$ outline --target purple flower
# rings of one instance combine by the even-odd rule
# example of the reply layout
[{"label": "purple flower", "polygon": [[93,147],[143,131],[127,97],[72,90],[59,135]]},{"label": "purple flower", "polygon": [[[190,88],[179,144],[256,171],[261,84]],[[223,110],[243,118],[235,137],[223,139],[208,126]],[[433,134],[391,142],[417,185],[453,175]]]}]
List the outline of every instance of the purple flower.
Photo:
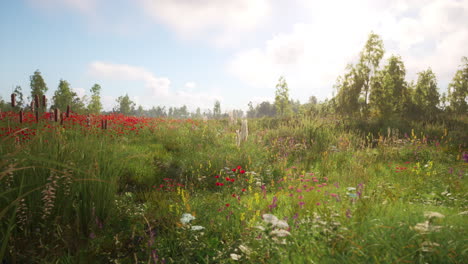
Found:
[{"label": "purple flower", "polygon": [[468,162],[468,152],[463,152],[463,159],[467,164]]}]

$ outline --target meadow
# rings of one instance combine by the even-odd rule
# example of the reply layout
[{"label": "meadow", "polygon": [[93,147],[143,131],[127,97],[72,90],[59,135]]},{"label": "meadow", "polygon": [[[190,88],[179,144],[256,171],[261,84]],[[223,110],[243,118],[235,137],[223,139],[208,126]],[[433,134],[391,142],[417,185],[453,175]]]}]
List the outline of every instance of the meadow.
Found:
[{"label": "meadow", "polygon": [[72,113],[61,122],[55,122],[48,112],[40,116],[39,121],[30,113],[25,113],[21,124],[17,112],[1,112],[0,118],[0,259],[5,263],[468,263],[468,188],[466,178],[468,174],[467,116],[459,118],[455,126],[443,122],[429,123],[416,122],[392,127],[379,124],[350,124],[333,115],[305,117],[249,119],[247,140],[238,143],[236,130],[241,130],[242,120],[181,120],[109,115],[84,116]]}]

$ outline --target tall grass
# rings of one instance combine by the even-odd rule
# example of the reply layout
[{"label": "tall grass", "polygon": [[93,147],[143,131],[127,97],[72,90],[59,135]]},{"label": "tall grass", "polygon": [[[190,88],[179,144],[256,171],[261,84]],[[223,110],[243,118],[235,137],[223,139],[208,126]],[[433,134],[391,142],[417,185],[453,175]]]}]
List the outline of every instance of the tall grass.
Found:
[{"label": "tall grass", "polygon": [[[29,129],[37,129],[37,134],[24,142],[16,142],[14,138],[3,139],[0,149],[0,247],[0,258],[8,263],[42,262],[87,263],[411,263],[461,263],[468,258],[466,248],[466,204],[467,200],[466,167],[461,155],[466,148],[461,131],[465,125],[449,128],[441,124],[414,124],[390,128],[375,124],[343,124],[338,118],[328,117],[249,120],[249,137],[241,144],[237,144],[236,133],[242,123],[223,120],[195,121],[130,119],[121,123],[111,117],[108,130],[64,122],[64,126],[41,129],[49,123],[28,123]],[[289,226],[282,231],[265,221],[265,214],[273,214]],[[446,216],[439,219],[428,219],[425,215],[429,210]],[[195,219],[188,223],[181,222],[183,213],[192,215]],[[418,231],[417,225],[434,229],[427,232]],[[1,124],[4,128],[15,121],[4,119]]]}]

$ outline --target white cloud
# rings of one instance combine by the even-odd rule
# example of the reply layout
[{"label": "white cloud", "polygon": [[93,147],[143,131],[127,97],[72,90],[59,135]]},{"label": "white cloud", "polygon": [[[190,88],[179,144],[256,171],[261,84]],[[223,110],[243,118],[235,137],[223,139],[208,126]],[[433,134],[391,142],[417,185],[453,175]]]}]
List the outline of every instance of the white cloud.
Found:
[{"label": "white cloud", "polygon": [[79,95],[77,96],[81,98],[86,95],[86,90],[83,88],[73,88],[73,91],[77,93],[75,94]]},{"label": "white cloud", "polygon": [[196,87],[196,83],[194,82],[188,82],[186,83],[185,84],[185,88],[189,89],[187,90],[192,90]]},{"label": "white cloud", "polygon": [[103,108],[105,111],[109,111],[113,109],[116,105],[116,98],[112,96],[107,95],[103,95],[102,98],[102,102]]},{"label": "white cloud", "polygon": [[270,89],[275,86],[280,75],[285,75],[292,97],[305,101],[311,94],[321,99],[331,96],[333,84],[338,76],[342,74],[347,63],[354,62],[372,30],[383,38],[387,57],[393,54],[401,55],[406,65],[409,79],[414,79],[417,72],[432,67],[441,83],[451,79],[461,57],[467,54],[468,32],[468,1],[447,0],[373,1],[369,0],[349,1],[330,0],[321,2],[301,0],[304,7],[310,10],[310,21],[303,23],[296,23],[288,33],[276,34],[261,47],[242,50],[235,54],[227,64],[228,71],[252,87]]},{"label": "white cloud", "polygon": [[[132,97],[132,100],[146,108],[149,108],[156,105],[167,106],[175,106],[179,107],[185,105],[191,109],[198,107],[205,107],[210,108],[216,100],[222,101],[222,97],[215,94],[215,93],[195,91],[196,86],[195,82],[188,82],[184,85],[187,90],[171,91],[170,89],[171,81],[165,77],[157,77],[150,71],[142,67],[138,67],[125,64],[117,64],[95,61],[90,64],[88,70],[90,74],[97,78],[115,80],[143,81],[146,87],[146,92],[137,96]],[[103,104],[106,109],[111,109],[115,104],[115,97],[103,97]],[[140,90],[137,86],[134,90]]]},{"label": "white cloud", "polygon": [[262,23],[269,13],[270,9],[270,0],[228,0],[224,1],[216,0],[141,0],[144,10],[153,18],[169,26],[181,35],[185,37],[194,37],[204,33],[210,34],[209,38],[219,44],[227,44],[235,40],[235,36],[243,32],[252,30]]},{"label": "white cloud", "polygon": [[140,81],[144,81],[147,89],[151,90],[153,96],[164,96],[169,94],[170,79],[163,77],[157,77],[152,73],[145,69],[146,68],[132,66],[124,64],[115,64],[97,61],[91,63],[89,69],[92,75],[107,78],[125,80]]}]

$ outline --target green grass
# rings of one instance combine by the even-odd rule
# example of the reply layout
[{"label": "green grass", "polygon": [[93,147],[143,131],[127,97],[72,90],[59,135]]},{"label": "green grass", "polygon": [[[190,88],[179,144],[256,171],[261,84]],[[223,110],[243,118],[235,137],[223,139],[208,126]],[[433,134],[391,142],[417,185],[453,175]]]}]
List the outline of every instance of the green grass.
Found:
[{"label": "green grass", "polygon": [[[127,121],[111,127],[116,130],[84,129],[78,124],[41,130],[42,124],[28,124],[29,128],[37,128],[37,135],[30,140],[19,144],[5,137],[0,148],[0,246],[0,258],[9,263],[35,262],[40,263],[275,263],[464,263],[468,257],[467,237],[468,209],[467,164],[460,158],[467,145],[462,131],[466,124],[462,121],[459,130],[445,132],[443,124],[433,124],[425,129],[415,123],[413,134],[410,127],[399,127],[399,135],[388,136],[388,129],[371,123],[344,126],[340,121],[329,117],[314,118],[268,119],[249,120],[249,139],[239,147],[235,146],[235,131],[241,125],[231,126],[225,120],[195,121],[147,120],[137,131],[121,129]],[[272,214],[288,222],[290,235],[279,239],[270,233],[274,228],[263,221],[262,214]],[[430,220],[431,232],[419,232],[415,226]],[[444,218],[428,220],[424,214],[429,211],[442,213]],[[181,223],[180,219],[185,212],[197,217],[188,224]],[[11,126],[12,120],[2,120],[0,126]],[[245,173],[230,171],[240,165]],[[192,226],[202,226],[203,230],[191,230]]]}]

